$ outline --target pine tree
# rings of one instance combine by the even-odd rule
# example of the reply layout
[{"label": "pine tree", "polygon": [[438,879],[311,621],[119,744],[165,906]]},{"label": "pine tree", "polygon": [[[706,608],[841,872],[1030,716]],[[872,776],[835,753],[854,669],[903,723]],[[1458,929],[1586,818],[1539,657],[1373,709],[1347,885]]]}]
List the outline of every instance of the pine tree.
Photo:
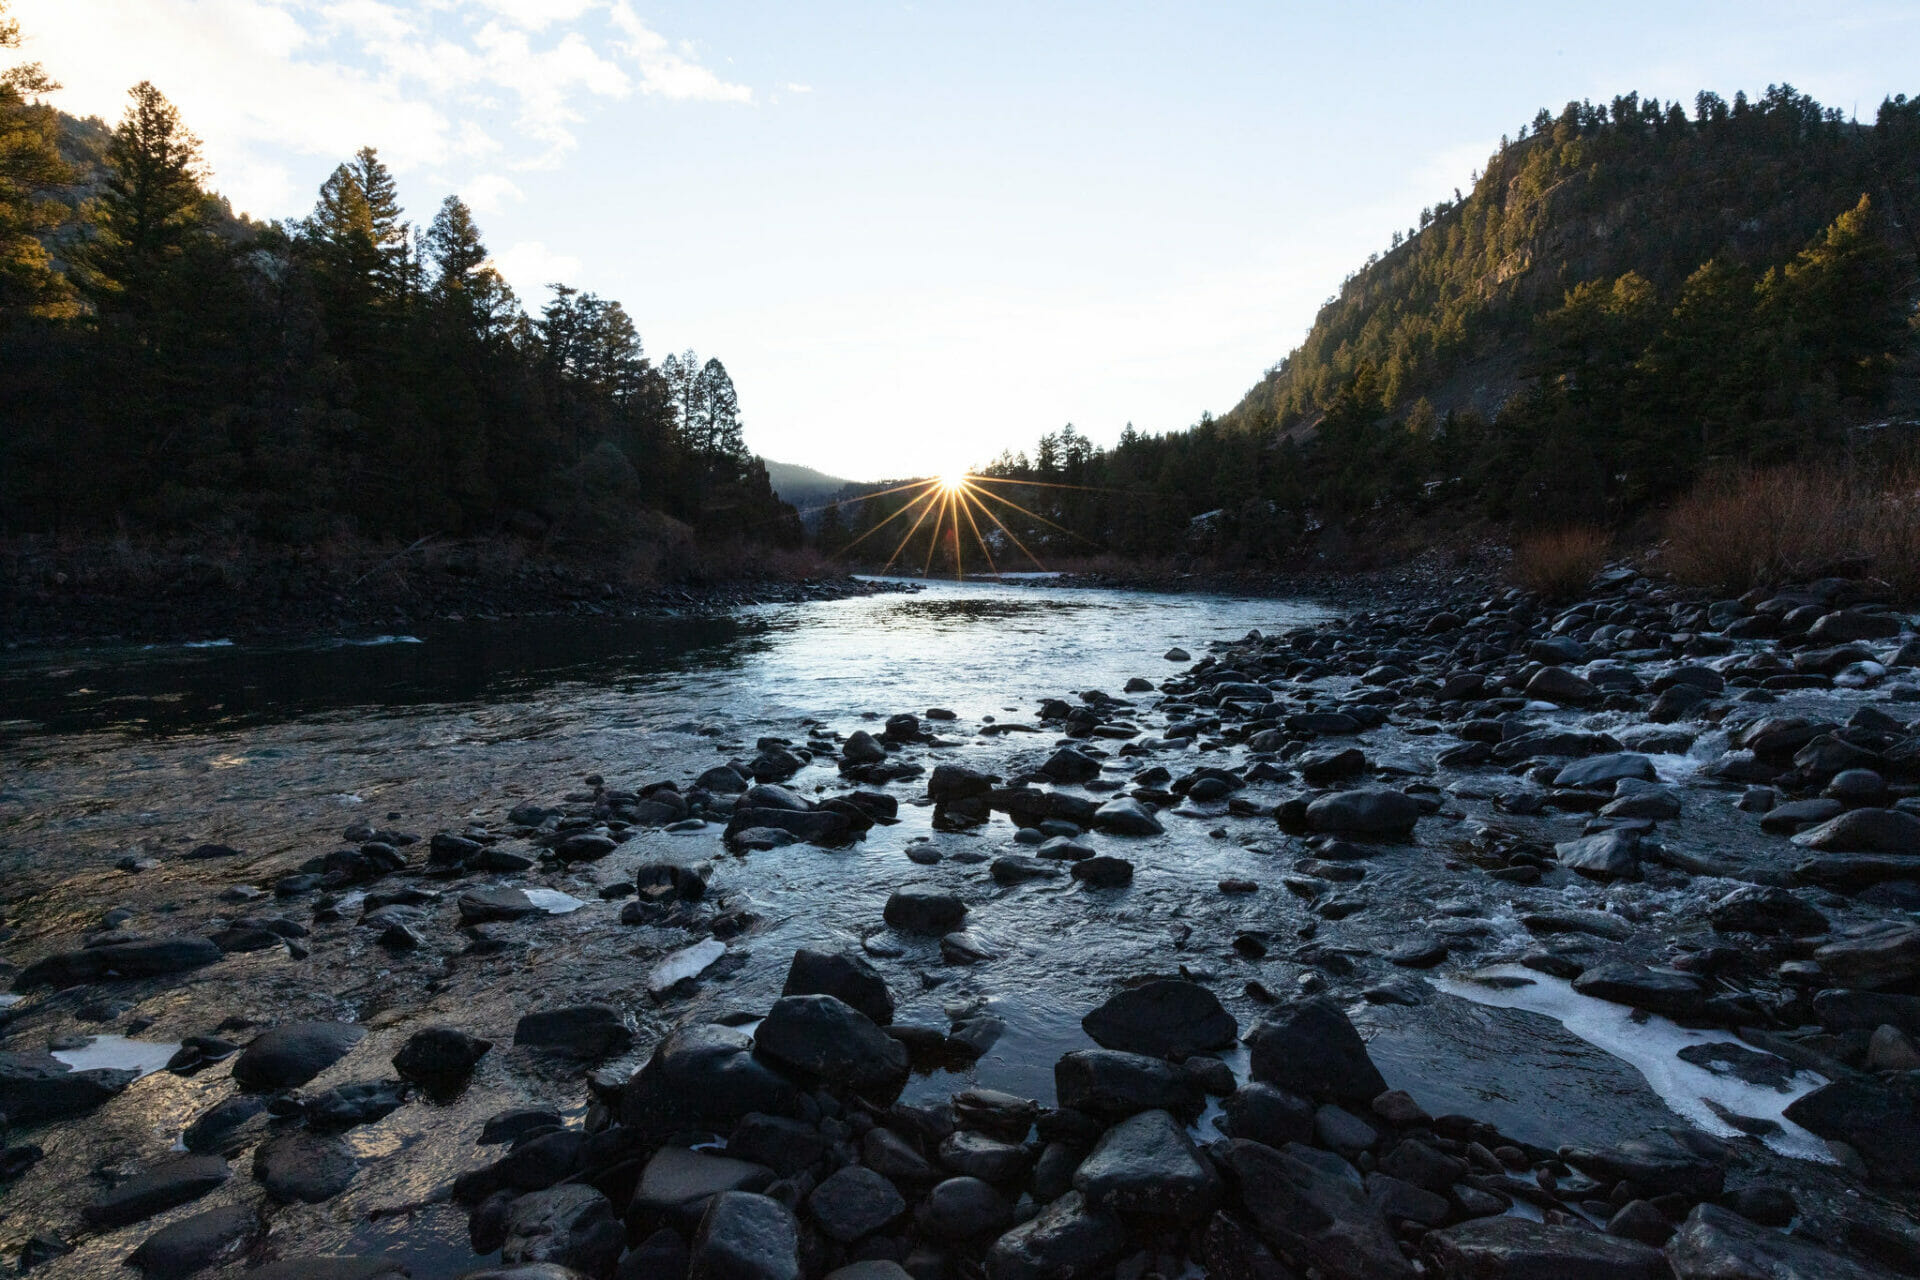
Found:
[{"label": "pine tree", "polygon": [[101,311],[125,313],[138,319],[152,316],[195,235],[204,231],[207,197],[200,184],[203,176],[199,140],[182,125],[178,112],[151,82],[143,81],[128,92],[133,101],[115,132],[108,153],[106,190],[96,206],[95,237],[86,254],[89,290]]},{"label": "pine tree", "polygon": [[[73,179],[58,150],[58,119],[52,108],[36,100],[59,87],[34,63],[0,69],[0,326],[18,317],[69,318],[79,313],[71,287],[55,266],[40,238],[70,220],[71,212],[51,194]],[[8,0],[0,0],[0,49],[18,48],[21,39],[17,21],[7,16]]]}]

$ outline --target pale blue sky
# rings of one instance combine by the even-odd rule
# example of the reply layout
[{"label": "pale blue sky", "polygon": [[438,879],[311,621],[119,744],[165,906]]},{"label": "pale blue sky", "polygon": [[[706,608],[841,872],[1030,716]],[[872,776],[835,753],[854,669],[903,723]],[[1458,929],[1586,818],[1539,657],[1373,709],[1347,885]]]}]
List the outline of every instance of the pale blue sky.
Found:
[{"label": "pale blue sky", "polygon": [[1886,92],[1920,92],[1920,4],[1859,3],[1843,11],[1776,3],[1122,5],[647,3],[642,0],[14,0],[29,53],[68,86],[56,99],[66,109],[117,118],[127,85],[151,77],[205,139],[216,186],[257,217],[304,215],[328,169],[362,142],[382,149],[418,221],[452,190],[474,203],[491,249],[532,310],[556,278],[625,302],[655,360],[686,346],[724,359],[738,383],[749,443],[762,454],[868,480],[974,465],[1069,421],[1104,443],[1128,421],[1155,432],[1225,409],[1304,335],[1317,307],[1368,254],[1471,176],[1501,135],[1573,97],[1756,93],[1778,80],[1868,118]]}]

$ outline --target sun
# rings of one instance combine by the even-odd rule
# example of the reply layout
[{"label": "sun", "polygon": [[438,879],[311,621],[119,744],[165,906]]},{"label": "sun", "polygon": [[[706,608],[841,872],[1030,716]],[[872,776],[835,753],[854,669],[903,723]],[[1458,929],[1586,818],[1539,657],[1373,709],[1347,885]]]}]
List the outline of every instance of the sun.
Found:
[{"label": "sun", "polygon": [[971,478],[965,471],[942,473],[933,479],[935,486],[945,495],[957,494],[967,489]]}]

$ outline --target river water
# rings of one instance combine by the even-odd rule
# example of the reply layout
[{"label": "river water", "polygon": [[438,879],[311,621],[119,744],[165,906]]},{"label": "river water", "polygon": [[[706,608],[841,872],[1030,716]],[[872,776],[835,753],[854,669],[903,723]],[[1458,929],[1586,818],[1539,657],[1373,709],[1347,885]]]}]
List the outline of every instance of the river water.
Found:
[{"label": "river water", "polygon": [[[0,959],[17,964],[78,944],[109,908],[128,907],[133,931],[191,934],[244,914],[309,919],[311,900],[247,899],[363,823],[420,834],[481,823],[500,830],[512,805],[579,797],[590,773],[619,788],[694,777],[772,735],[802,741],[812,720],[844,735],[900,712],[953,711],[919,762],[955,761],[1007,777],[1038,765],[1056,746],[1053,732],[982,734],[1009,721],[1036,726],[1039,701],[1185,670],[1163,654],[1309,623],[1328,614],[1312,602],[936,582],[916,591],[667,619],[477,622],[270,650],[231,645],[9,655],[0,666]],[[843,851],[797,846],[734,858],[713,826],[692,833],[642,832],[603,862],[480,880],[556,891],[586,906],[505,927],[511,946],[484,957],[467,952],[450,898],[418,908],[423,948],[396,958],[353,920],[313,924],[301,950],[236,954],[182,982],[127,983],[125,1006],[99,1020],[59,996],[22,1004],[0,1047],[32,1050],[60,1037],[123,1033],[162,1045],[221,1028],[234,1037],[293,1017],[358,1021],[371,1029],[363,1045],[307,1089],[378,1077],[405,1036],[427,1025],[456,1025],[497,1042],[460,1100],[412,1104],[350,1135],[364,1166],[355,1184],[328,1204],[275,1210],[273,1236],[299,1251],[396,1253],[424,1280],[468,1268],[464,1213],[441,1202],[450,1177],[491,1157],[472,1143],[484,1118],[507,1107],[552,1102],[580,1114],[580,1072],[509,1045],[521,1013],[590,999],[620,1005],[636,1025],[635,1066],[664,1031],[685,1020],[765,1011],[797,946],[866,950],[894,990],[900,1021],[941,1025],[984,1014],[1005,1029],[976,1066],[916,1076],[909,1098],[940,1098],[971,1081],[1051,1102],[1053,1062],[1086,1040],[1079,1018],[1130,976],[1185,972],[1213,987],[1246,1028],[1261,1015],[1250,980],[1284,995],[1303,969],[1285,958],[1299,937],[1375,957],[1434,909],[1484,920],[1488,953],[1518,929],[1501,891],[1434,904],[1436,850],[1410,847],[1371,861],[1361,892],[1376,909],[1322,922],[1280,884],[1300,850],[1266,819],[1166,815],[1164,836],[1091,839],[1136,864],[1131,888],[1095,891],[1068,879],[996,886],[985,861],[1016,846],[1004,815],[973,833],[934,833],[919,781],[893,785],[902,818]],[[1538,1014],[1426,992],[1355,1006],[1384,1074],[1436,1111],[1465,1110],[1528,1142],[1611,1141],[1675,1119],[1635,1069]],[[0,1248],[73,1217],[76,1194],[104,1168],[149,1163],[231,1086],[224,1067],[186,1078],[159,1071],[46,1144],[48,1157],[12,1190]],[[687,995],[649,996],[648,972],[705,936],[696,929],[626,925],[598,891],[651,860],[714,863],[709,900],[757,917]],[[958,892],[973,906],[968,925],[996,954],[975,966],[946,965],[934,941],[893,937],[880,923],[887,894],[907,881]],[[150,1225],[97,1235],[47,1275],[111,1275]],[[1238,763],[1238,753],[1171,742],[1144,764]],[[789,784],[807,793],[842,788],[826,758]],[[1369,753],[1430,750],[1433,742],[1382,731]],[[235,846],[239,856],[203,862],[178,857],[203,841]],[[1273,941],[1272,958],[1258,960],[1231,945],[1244,932]],[[1573,887],[1567,905],[1600,906],[1599,891]],[[1255,881],[1257,893],[1222,894],[1225,878]],[[239,1176],[214,1199],[255,1194]],[[1271,803],[1286,789],[1257,785],[1246,794]]]}]

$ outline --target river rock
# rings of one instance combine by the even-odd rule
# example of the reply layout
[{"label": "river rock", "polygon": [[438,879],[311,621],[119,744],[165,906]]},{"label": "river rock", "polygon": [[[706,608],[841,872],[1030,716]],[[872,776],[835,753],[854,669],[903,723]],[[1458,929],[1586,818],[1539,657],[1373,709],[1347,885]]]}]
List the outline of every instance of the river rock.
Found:
[{"label": "river rock", "polygon": [[1224,1100],[1223,1110],[1226,1121],[1225,1131],[1232,1137],[1251,1140],[1278,1149],[1292,1142],[1307,1142],[1313,1133],[1315,1109],[1309,1101],[1295,1094],[1268,1084],[1254,1082],[1242,1086]]},{"label": "river rock", "polygon": [[1650,782],[1658,781],[1651,758],[1637,752],[1616,752],[1589,756],[1564,766],[1554,777],[1552,785],[1559,788],[1610,789],[1622,779]]},{"label": "river rock", "polygon": [[1667,1258],[1679,1280],[1869,1280],[1886,1275],[1883,1270],[1855,1264],[1799,1236],[1791,1236],[1761,1227],[1715,1204],[1697,1204],[1667,1246]]},{"label": "river rock", "polygon": [[802,1280],[799,1226],[791,1211],[778,1200],[749,1192],[729,1191],[714,1197],[691,1243],[688,1280]]},{"label": "river rock", "polygon": [[782,992],[784,996],[823,994],[838,998],[882,1027],[892,1022],[895,1002],[885,980],[864,958],[845,952],[826,952],[800,948],[794,954]]},{"label": "river rock", "polygon": [[952,764],[942,764],[935,767],[928,780],[928,794],[938,804],[947,804],[957,800],[986,795],[991,791],[995,780],[992,776],[964,766]]},{"label": "river rock", "polygon": [[1134,870],[1133,864],[1125,859],[1109,855],[1098,855],[1073,862],[1070,873],[1071,878],[1096,889],[1125,887],[1132,882]]},{"label": "river rock", "polygon": [[1559,666],[1547,666],[1537,672],[1527,684],[1526,691],[1529,697],[1562,704],[1582,706],[1599,701],[1602,695],[1600,690],[1587,680]]},{"label": "river rock", "polygon": [[1100,806],[1092,817],[1096,829],[1112,834],[1138,836],[1163,834],[1164,827],[1143,804],[1131,798],[1121,797],[1108,801]]},{"label": "river rock", "polygon": [[1378,789],[1338,792],[1316,799],[1307,806],[1306,820],[1313,831],[1403,838],[1410,835],[1421,813],[1420,806],[1410,797],[1399,791]]},{"label": "river rock", "polygon": [[1100,775],[1101,766],[1099,761],[1071,747],[1061,747],[1040,767],[1039,772],[1058,783],[1075,784],[1093,780]]},{"label": "river rock", "polygon": [[1200,1157],[1182,1124],[1165,1110],[1150,1110],[1131,1116],[1108,1129],[1073,1175],[1073,1185],[1091,1207],[1191,1224],[1211,1212],[1220,1199],[1220,1178],[1211,1165]]},{"label": "river rock", "polygon": [[207,1267],[253,1237],[259,1231],[259,1220],[251,1205],[233,1204],[210,1209],[174,1222],[150,1235],[125,1261],[141,1270],[148,1280],[179,1280]]},{"label": "river rock", "polygon": [[1315,1099],[1349,1100],[1365,1104],[1388,1088],[1367,1052],[1364,1042],[1340,1007],[1326,997],[1314,997],[1278,1007],[1246,1035],[1250,1050],[1250,1074],[1254,1080]]},{"label": "river rock", "polygon": [[1665,1255],[1645,1244],[1584,1227],[1565,1226],[1505,1216],[1480,1218],[1428,1234],[1425,1246],[1439,1273],[1447,1280],[1671,1280]]},{"label": "river rock", "polygon": [[1784,1116],[1819,1136],[1846,1142],[1858,1152],[1877,1180],[1898,1184],[1920,1184],[1920,1096],[1911,1090],[1894,1089],[1871,1079],[1833,1081],[1788,1104]]},{"label": "river rock", "polygon": [[1077,1050],[1064,1055],[1055,1066],[1056,1093],[1061,1105],[1113,1120],[1146,1110],[1163,1109],[1184,1116],[1197,1115],[1204,1104],[1204,1096],[1186,1073],[1161,1059],[1111,1050]]},{"label": "river rock", "polygon": [[309,1127],[318,1131],[339,1131],[378,1121],[404,1104],[408,1091],[407,1086],[399,1081],[375,1081],[342,1084],[305,1100],[302,1111]]},{"label": "river rock", "polygon": [[457,896],[456,905],[462,923],[467,925],[514,920],[543,913],[522,890],[514,888],[469,889]]},{"label": "river rock", "polygon": [[1633,831],[1613,830],[1554,845],[1556,856],[1564,867],[1590,878],[1605,881],[1638,878],[1640,871],[1639,838]]},{"label": "river rock", "polygon": [[904,886],[890,894],[884,910],[884,919],[888,925],[902,932],[938,936],[959,928],[967,913],[967,905],[954,895],[923,886]]},{"label": "river rock", "polygon": [[[1852,810],[1792,837],[1795,844],[1827,852],[1920,855],[1920,818],[1898,809],[1861,808]],[[1915,873],[1920,876],[1920,862],[1916,862]]]},{"label": "river rock", "polygon": [[183,1132],[182,1143],[188,1151],[202,1154],[209,1153],[233,1154],[230,1149],[235,1133],[266,1111],[266,1104],[256,1096],[235,1095],[213,1105],[194,1119]]},{"label": "river rock", "polygon": [[213,1155],[191,1155],[165,1161],[140,1173],[97,1197],[82,1212],[89,1224],[105,1228],[124,1226],[198,1199],[225,1183],[231,1175],[225,1160]]},{"label": "river rock", "polygon": [[296,1131],[271,1138],[255,1150],[252,1173],[273,1200],[283,1204],[325,1202],[345,1189],[356,1177],[359,1163],[343,1138]]},{"label": "river rock", "polygon": [[1699,979],[1687,974],[1655,969],[1631,962],[1622,961],[1591,967],[1573,980],[1573,988],[1578,993],[1675,1018],[1697,1018],[1705,1009],[1706,991]]},{"label": "river rock", "polygon": [[401,1078],[433,1088],[441,1088],[464,1081],[472,1072],[479,1061],[492,1047],[492,1042],[449,1027],[432,1027],[413,1033],[391,1061]]},{"label": "river rock", "polygon": [[824,1234],[837,1241],[849,1243],[878,1231],[901,1216],[907,1208],[906,1201],[891,1181],[873,1170],[856,1165],[838,1170],[820,1183],[807,1198],[807,1208],[815,1223]]},{"label": "river rock", "polygon": [[500,1252],[503,1264],[547,1263],[569,1268],[586,1276],[609,1275],[625,1244],[625,1231],[604,1194],[590,1185],[568,1183],[517,1197],[508,1209],[505,1241]]},{"label": "river rock", "polygon": [[46,1053],[0,1051],[0,1113],[14,1126],[33,1126],[83,1115],[124,1090],[138,1078],[139,1071],[128,1069],[94,1069],[77,1071]]},{"label": "river rock", "polygon": [[1410,1280],[1416,1273],[1400,1252],[1385,1219],[1365,1194],[1359,1179],[1342,1160],[1326,1157],[1347,1173],[1336,1172],[1316,1157],[1322,1154],[1297,1145],[1283,1151],[1242,1139],[1231,1139],[1214,1148],[1258,1233],[1277,1250],[1311,1264],[1332,1280]]},{"label": "river rock", "polygon": [[933,1239],[946,1243],[958,1243],[1004,1232],[1013,1217],[1012,1208],[1004,1196],[989,1183],[979,1178],[962,1176],[946,1179],[933,1187],[917,1212],[916,1223],[920,1230]]},{"label": "river rock", "polygon": [[890,1099],[904,1083],[909,1069],[908,1051],[864,1014],[831,995],[799,995],[779,998],[753,1033],[756,1052],[781,1066],[870,1097]]},{"label": "river rock", "polygon": [[772,1064],[754,1054],[754,1038],[734,1028],[708,1024],[695,1024],[674,1030],[659,1043],[646,1065],[623,1086],[619,1110],[622,1124],[642,1132],[666,1134],[697,1127],[727,1132],[752,1112],[791,1118],[809,1115],[813,1106],[796,1083]]},{"label": "river rock", "polygon": [[1814,936],[1828,932],[1828,921],[1824,915],[1789,890],[1771,886],[1747,885],[1734,890],[1715,902],[1709,910],[1709,917],[1715,929],[1724,932],[1744,932],[1769,935]]},{"label": "river rock", "polygon": [[632,1033],[620,1009],[604,1004],[588,1004],[534,1012],[522,1016],[516,1025],[514,1044],[562,1053],[584,1059],[597,1059],[625,1052],[632,1044]]},{"label": "river rock", "polygon": [[234,1062],[232,1075],[242,1088],[260,1092],[291,1088],[306,1084],[349,1053],[367,1035],[365,1027],[348,1023],[311,1021],[291,1023],[271,1029],[253,1040]]},{"label": "river rock", "polygon": [[1089,1036],[1104,1048],[1179,1060],[1198,1052],[1232,1047],[1238,1036],[1238,1023],[1212,992],[1194,982],[1177,979],[1161,979],[1121,990],[1083,1018],[1082,1025]]},{"label": "river rock", "polygon": [[631,1200],[629,1222],[643,1230],[649,1225],[669,1224],[676,1219],[692,1219],[703,1213],[712,1197],[727,1191],[763,1192],[775,1179],[775,1170],[750,1160],[667,1145],[647,1160]]},{"label": "river rock", "polygon": [[1037,1152],[1015,1141],[1008,1141],[970,1129],[959,1129],[941,1140],[938,1150],[939,1162],[951,1172],[996,1184],[1010,1183],[1024,1177],[1032,1167]]},{"label": "river rock", "polygon": [[1106,1272],[1123,1251],[1124,1226],[1115,1214],[1090,1207],[1079,1192],[1069,1192],[1045,1207],[1037,1216],[1005,1233],[993,1246],[985,1259],[988,1280],[1089,1280]]},{"label": "river rock", "polygon": [[212,939],[195,937],[169,937],[110,943],[47,956],[23,969],[14,981],[15,990],[26,991],[42,987],[62,988],[115,979],[136,979],[192,971],[217,962],[225,954]]},{"label": "river rock", "polygon": [[1607,1147],[1565,1147],[1559,1152],[1561,1158],[1590,1173],[1609,1179],[1630,1181],[1642,1195],[1682,1194],[1697,1200],[1719,1195],[1725,1179],[1724,1160],[1706,1157],[1668,1133],[1657,1132],[1638,1138],[1627,1139]]},{"label": "river rock", "polygon": [[1920,925],[1905,921],[1883,920],[1850,928],[1815,950],[1814,957],[1823,971],[1832,977],[1837,985],[1872,990],[1905,986],[1920,978]]}]

